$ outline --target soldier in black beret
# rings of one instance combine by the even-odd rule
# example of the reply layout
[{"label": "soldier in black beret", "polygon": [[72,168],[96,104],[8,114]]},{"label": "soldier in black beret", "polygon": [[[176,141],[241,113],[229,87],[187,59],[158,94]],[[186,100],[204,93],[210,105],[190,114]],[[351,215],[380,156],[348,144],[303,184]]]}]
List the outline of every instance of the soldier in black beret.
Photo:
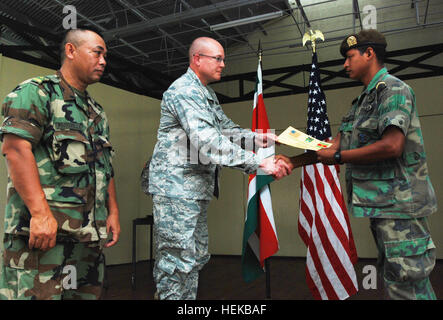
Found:
[{"label": "soldier in black beret", "polygon": [[[334,158],[338,163],[347,162],[348,206],[354,217],[369,217],[372,234],[379,251],[378,270],[383,280],[390,299],[436,299],[429,277],[435,263],[435,246],[431,237],[428,220],[428,216],[437,210],[435,193],[429,178],[426,157],[414,93],[411,87],[389,73],[384,65],[387,43],[383,34],[371,29],[347,36],[341,43],[340,52],[345,58],[344,67],[350,78],[362,82],[365,86],[359,97],[355,99],[348,113],[343,119],[335,145],[327,151],[318,151],[318,159],[324,162]],[[421,172],[427,178],[420,178]]]},{"label": "soldier in black beret", "polygon": [[[329,165],[346,163],[347,208],[354,217],[367,217],[370,221],[370,226],[379,254],[378,269],[390,299],[436,299],[429,277],[435,265],[435,247],[429,229],[428,217],[437,210],[436,196],[429,177],[427,161],[414,91],[404,82],[389,73],[384,64],[387,43],[384,36],[376,30],[363,30],[357,34],[347,35],[340,47],[340,53],[345,57],[344,68],[350,78],[362,82],[364,86],[362,93],[354,100],[348,112],[343,119],[337,135],[332,141],[332,146],[318,151],[311,163],[320,162]],[[288,158],[281,155],[275,157],[291,164],[290,169],[309,163],[301,161],[301,157],[307,157],[309,152],[301,156]]]}]

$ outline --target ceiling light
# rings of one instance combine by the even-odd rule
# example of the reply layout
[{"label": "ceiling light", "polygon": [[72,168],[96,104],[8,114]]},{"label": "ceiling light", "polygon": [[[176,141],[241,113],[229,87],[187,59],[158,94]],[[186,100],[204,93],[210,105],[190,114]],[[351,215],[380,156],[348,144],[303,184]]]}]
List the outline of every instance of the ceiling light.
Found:
[{"label": "ceiling light", "polygon": [[273,12],[257,16],[254,16],[242,19],[231,21],[210,26],[210,30],[213,31],[229,28],[252,23],[271,19],[283,16],[283,11],[276,11],[278,12]]}]

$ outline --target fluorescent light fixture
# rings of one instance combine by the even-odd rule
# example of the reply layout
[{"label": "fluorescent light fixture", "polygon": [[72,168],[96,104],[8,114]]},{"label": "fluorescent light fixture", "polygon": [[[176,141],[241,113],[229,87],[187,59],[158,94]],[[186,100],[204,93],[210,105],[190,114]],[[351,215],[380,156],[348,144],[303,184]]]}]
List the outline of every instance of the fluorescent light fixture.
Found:
[{"label": "fluorescent light fixture", "polygon": [[229,28],[252,23],[271,19],[283,16],[283,11],[276,11],[278,12],[273,12],[257,16],[254,16],[242,19],[231,21],[210,26],[210,30],[213,31]]}]

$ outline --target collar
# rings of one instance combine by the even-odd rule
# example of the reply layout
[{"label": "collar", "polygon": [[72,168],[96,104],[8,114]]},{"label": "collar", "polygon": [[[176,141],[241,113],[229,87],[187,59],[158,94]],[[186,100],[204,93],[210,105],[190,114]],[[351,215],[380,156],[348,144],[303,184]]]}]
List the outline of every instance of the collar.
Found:
[{"label": "collar", "polygon": [[210,100],[219,104],[218,100],[215,93],[212,88],[211,88],[208,86],[204,86],[194,71],[189,67],[188,66],[187,72],[186,74],[197,84],[206,98]]},{"label": "collar", "polygon": [[383,76],[387,74],[388,72],[385,66],[376,73],[370,82],[367,87],[363,88],[363,89],[360,95],[354,100],[352,104],[354,104],[357,100],[358,104],[360,104],[366,95],[370,94],[371,91],[375,88],[377,84]]},{"label": "collar", "polygon": [[81,94],[79,90],[77,90],[70,85],[65,79],[60,71],[61,70],[57,70],[55,80],[54,82],[60,83],[59,84],[62,90],[63,96],[64,101],[76,101],[77,96],[81,96],[86,100],[88,96],[89,96],[87,91],[85,90],[84,94]]},{"label": "collar", "polygon": [[376,85],[384,75],[388,72],[385,66],[377,72],[368,85],[365,90],[366,93],[369,93]]}]

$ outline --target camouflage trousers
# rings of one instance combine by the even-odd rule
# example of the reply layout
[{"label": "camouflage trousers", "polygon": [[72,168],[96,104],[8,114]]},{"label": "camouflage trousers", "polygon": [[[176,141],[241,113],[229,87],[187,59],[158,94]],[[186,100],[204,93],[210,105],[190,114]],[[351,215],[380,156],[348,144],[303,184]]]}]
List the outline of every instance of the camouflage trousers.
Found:
[{"label": "camouflage trousers", "polygon": [[77,243],[71,242],[58,243],[48,251],[28,248],[28,238],[5,234],[2,264],[2,272],[0,278],[0,299],[19,300],[29,300],[33,299],[42,300],[87,299],[98,299],[101,295],[104,272],[104,259],[98,242],[81,242]]},{"label": "camouflage trousers", "polygon": [[435,253],[435,246],[431,238],[427,218],[408,219],[394,219],[374,218],[370,219],[370,226],[379,252],[378,263],[378,267],[379,273],[384,282],[387,293],[391,299],[402,300],[435,300],[436,297],[429,279],[429,276],[435,265],[436,256]]},{"label": "camouflage trousers", "polygon": [[197,295],[199,272],[209,260],[208,245],[207,210],[210,201],[173,198],[153,195],[154,234],[156,250],[156,257],[153,275],[156,285],[158,297],[163,300],[195,300]]}]

